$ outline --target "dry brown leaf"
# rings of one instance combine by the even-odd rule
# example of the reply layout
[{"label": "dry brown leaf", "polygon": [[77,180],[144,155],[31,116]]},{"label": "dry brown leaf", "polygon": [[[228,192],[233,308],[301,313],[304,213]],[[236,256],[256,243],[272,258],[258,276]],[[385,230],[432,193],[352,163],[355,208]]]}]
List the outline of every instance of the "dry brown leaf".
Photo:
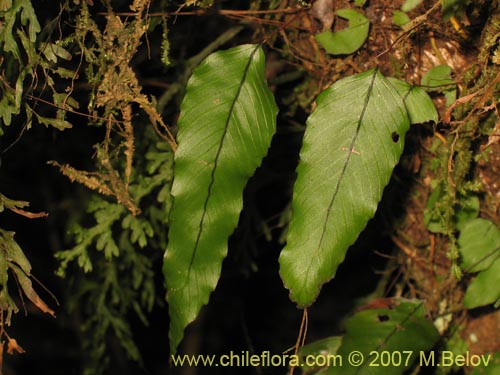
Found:
[{"label": "dry brown leaf", "polygon": [[47,305],[38,295],[33,288],[32,283],[28,275],[26,275],[24,271],[16,266],[11,267],[17,278],[17,280],[23,291],[26,297],[36,306],[43,312],[50,314],[53,317],[55,317],[55,312],[50,308]]},{"label": "dry brown leaf", "polygon": [[30,212],[20,209],[13,207],[11,207],[10,210],[18,214],[31,219],[45,217],[49,216],[48,215],[48,213],[44,212],[34,213]]},{"label": "dry brown leaf", "polygon": [[322,30],[331,30],[334,20],[334,4],[333,0],[317,0],[313,2],[311,9],[311,14],[322,23]]},{"label": "dry brown leaf", "polygon": [[474,92],[474,93],[458,98],[448,109],[443,117],[443,121],[445,124],[449,124],[451,120],[451,115],[453,110],[457,105],[466,103],[476,96],[479,92]]},{"label": "dry brown leaf", "polygon": [[481,148],[483,150],[487,148],[496,143],[499,143],[500,141],[500,119],[497,121],[491,134],[489,135],[487,144]]},{"label": "dry brown leaf", "polygon": [[[8,344],[7,353],[12,355],[15,352],[21,354],[25,353],[25,350],[17,343],[16,339],[10,338],[8,338]],[[2,347],[3,349],[3,344]]]}]

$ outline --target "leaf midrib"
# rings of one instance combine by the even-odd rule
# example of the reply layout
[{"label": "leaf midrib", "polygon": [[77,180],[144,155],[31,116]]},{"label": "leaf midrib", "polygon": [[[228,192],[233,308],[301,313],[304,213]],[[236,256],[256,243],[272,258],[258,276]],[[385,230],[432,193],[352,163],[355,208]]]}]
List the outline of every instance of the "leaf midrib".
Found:
[{"label": "leaf midrib", "polygon": [[[378,69],[375,69],[374,73],[367,91],[362,110],[356,126],[356,129],[349,148],[348,151],[347,157],[342,167],[342,170],[340,174],[333,194],[331,199],[326,213],[326,217],[321,230],[321,235],[319,240],[318,245],[315,251],[316,255],[320,250],[322,246],[331,212],[332,212],[333,206],[335,202],[340,189],[340,186],[345,175],[352,155],[354,152],[355,144],[360,132],[362,122],[364,118],[366,112],[373,88],[375,80],[377,75]],[[308,277],[312,264],[310,261],[306,274]],[[304,280],[308,280],[307,276]]]},{"label": "leaf midrib", "polygon": [[187,279],[189,279],[191,270],[195,261],[196,256],[203,231],[206,214],[209,201],[212,195],[212,191],[215,181],[215,173],[217,169],[219,160],[223,147],[226,135],[227,135],[232,114],[246,79],[255,54],[260,49],[260,44],[254,47],[254,49],[250,55],[247,63],[244,69],[242,77],[235,96],[232,102],[227,115],[221,139],[219,143],[210,177],[210,181],[208,187],[207,195],[203,205],[203,211],[200,220],[199,227],[194,247],[189,264]]}]

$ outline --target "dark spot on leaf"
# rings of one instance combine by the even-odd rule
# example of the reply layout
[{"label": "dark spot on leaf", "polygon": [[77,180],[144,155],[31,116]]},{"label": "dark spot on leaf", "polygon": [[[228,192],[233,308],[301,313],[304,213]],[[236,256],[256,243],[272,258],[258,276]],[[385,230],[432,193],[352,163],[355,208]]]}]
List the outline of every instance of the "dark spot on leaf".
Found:
[{"label": "dark spot on leaf", "polygon": [[385,322],[391,319],[390,318],[388,315],[378,315],[377,317],[380,322]]},{"label": "dark spot on leaf", "polygon": [[393,142],[397,143],[398,142],[400,137],[398,133],[396,132],[392,132],[391,136],[393,141]]}]

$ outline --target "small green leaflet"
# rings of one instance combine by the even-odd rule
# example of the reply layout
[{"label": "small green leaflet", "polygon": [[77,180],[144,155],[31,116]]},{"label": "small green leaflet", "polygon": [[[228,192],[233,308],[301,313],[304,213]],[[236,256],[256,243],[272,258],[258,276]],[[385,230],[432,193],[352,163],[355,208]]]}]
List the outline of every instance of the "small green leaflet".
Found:
[{"label": "small green leaflet", "polygon": [[50,43],[45,43],[41,49],[41,51],[47,59],[49,61],[55,63],[57,63],[58,58],[59,58],[70,61],[72,57],[71,55],[67,50],[60,46],[56,44]]},{"label": "small green leaflet", "polygon": [[469,285],[464,298],[464,306],[470,309],[495,303],[500,299],[500,231],[495,224],[487,220],[478,218],[468,221],[463,227],[458,242],[459,248],[462,258],[462,269],[468,272],[478,272],[477,276],[473,280]]},{"label": "small green leaflet", "polygon": [[349,27],[343,30],[332,32],[328,30],[316,35],[315,37],[318,43],[325,49],[327,53],[334,55],[351,54],[358,50],[365,42],[368,36],[370,24],[367,18],[363,15],[352,9],[340,9],[335,13],[338,17],[346,19],[349,21]]},{"label": "small green leaflet", "polygon": [[423,0],[406,0],[401,7],[401,11],[404,12],[408,12],[414,9],[419,5],[421,4]]},{"label": "small green leaflet", "polygon": [[290,292],[290,297],[301,307],[306,307],[314,302],[322,285],[334,277],[337,267],[343,260],[348,249],[354,242],[376,210],[384,189],[389,181],[394,167],[398,162],[404,147],[405,136],[410,124],[406,108],[401,97],[386,78],[377,69],[339,80],[318,97],[316,109],[308,119],[302,146],[292,202],[292,217],[288,230],[287,243],[280,256],[280,274]]},{"label": "small green leaflet", "polygon": [[244,187],[266,154],[276,127],[277,106],[265,80],[265,58],[262,49],[255,45],[244,45],[226,51],[213,53],[196,68],[188,83],[186,94],[181,106],[181,112],[178,124],[178,148],[175,154],[174,180],[172,190],[174,201],[170,216],[169,241],[164,260],[164,273],[167,285],[167,298],[170,316],[170,351],[175,352],[182,338],[185,327],[195,319],[202,306],[206,304],[220,277],[221,266],[228,249],[227,241],[237,225],[242,205],[242,198]]},{"label": "small green leaflet", "polygon": [[433,91],[442,92],[445,96],[447,105],[449,106],[455,101],[457,93],[456,85],[455,81],[451,77],[452,72],[452,68],[447,65],[439,65],[430,69],[422,78],[421,83],[425,88],[429,92]]},{"label": "small green leaflet", "polygon": [[389,77],[388,80],[397,91],[403,99],[405,105],[410,119],[411,124],[419,124],[432,121],[436,123],[438,122],[438,114],[433,102],[429,96],[423,89],[416,86],[413,86],[404,81],[395,78]]},{"label": "small green leaflet", "polygon": [[407,14],[403,12],[398,10],[394,10],[392,19],[394,24],[398,26],[402,27],[407,24],[411,21]]},{"label": "small green leaflet", "polygon": [[365,5],[365,4],[367,0],[354,0],[354,4],[357,6],[361,7],[361,6]]}]

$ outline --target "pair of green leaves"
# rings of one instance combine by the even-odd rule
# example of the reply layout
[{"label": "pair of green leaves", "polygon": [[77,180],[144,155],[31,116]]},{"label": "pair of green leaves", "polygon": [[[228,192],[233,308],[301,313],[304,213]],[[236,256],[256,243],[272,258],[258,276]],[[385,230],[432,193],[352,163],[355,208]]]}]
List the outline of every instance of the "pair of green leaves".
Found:
[{"label": "pair of green leaves", "polygon": [[[175,156],[174,183],[172,189],[174,201],[170,216],[169,241],[164,262],[170,317],[170,350],[175,351],[182,338],[185,327],[196,318],[202,306],[206,304],[220,277],[221,265],[228,249],[227,240],[237,225],[242,205],[243,188],[266,154],[276,128],[277,107],[265,81],[265,58],[262,49],[255,45],[246,45],[212,54],[195,70],[189,82],[179,118],[178,149]],[[388,80],[376,69],[337,81],[317,98],[317,109],[308,119],[302,147],[293,197],[293,215],[289,227],[287,243],[280,257],[280,273],[292,299],[302,308],[314,303],[322,285],[333,277],[347,250],[374,214],[383,191],[403,150],[405,135],[411,122],[437,120],[436,111],[427,95],[423,91],[398,80]]]}]

